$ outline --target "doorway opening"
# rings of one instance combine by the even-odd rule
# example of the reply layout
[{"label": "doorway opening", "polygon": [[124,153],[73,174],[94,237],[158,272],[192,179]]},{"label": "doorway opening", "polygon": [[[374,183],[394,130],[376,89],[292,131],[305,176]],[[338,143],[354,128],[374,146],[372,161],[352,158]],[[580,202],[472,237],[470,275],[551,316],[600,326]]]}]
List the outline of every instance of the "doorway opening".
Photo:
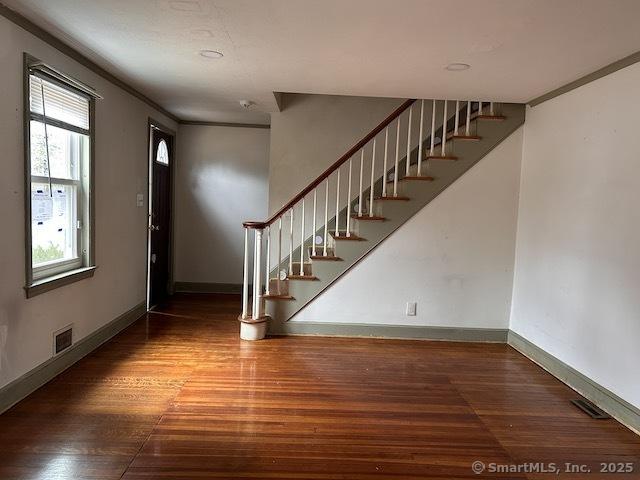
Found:
[{"label": "doorway opening", "polygon": [[147,310],[165,302],[171,294],[172,288],[172,267],[173,211],[172,211],[175,133],[150,119],[149,124],[149,178],[148,193],[149,205],[147,226],[148,232],[147,285]]}]

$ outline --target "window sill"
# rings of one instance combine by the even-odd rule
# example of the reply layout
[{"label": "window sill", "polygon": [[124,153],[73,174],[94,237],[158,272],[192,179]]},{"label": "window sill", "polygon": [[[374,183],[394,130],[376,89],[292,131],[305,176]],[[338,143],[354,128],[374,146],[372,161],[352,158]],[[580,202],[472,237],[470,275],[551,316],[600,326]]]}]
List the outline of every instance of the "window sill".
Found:
[{"label": "window sill", "polygon": [[87,278],[93,277],[95,271],[97,267],[95,265],[90,267],[84,267],[76,269],[56,275],[34,281],[29,285],[25,286],[26,297],[29,298],[45,293],[58,288]]}]

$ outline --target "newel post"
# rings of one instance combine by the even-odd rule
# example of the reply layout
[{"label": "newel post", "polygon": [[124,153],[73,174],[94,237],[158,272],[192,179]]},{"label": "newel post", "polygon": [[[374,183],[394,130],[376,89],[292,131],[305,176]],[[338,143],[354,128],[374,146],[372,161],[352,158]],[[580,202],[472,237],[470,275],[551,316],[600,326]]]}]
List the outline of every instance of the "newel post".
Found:
[{"label": "newel post", "polygon": [[[253,226],[245,224],[245,241],[243,291],[243,298],[242,313],[240,317],[240,337],[244,340],[259,340],[264,338],[266,334],[267,324],[269,317],[265,316],[263,310],[262,285],[262,242],[264,226]],[[253,255],[253,274],[252,297],[252,305],[250,315],[248,310],[249,270],[249,261],[250,257],[249,250],[248,232],[251,227],[255,233],[255,239]]]}]

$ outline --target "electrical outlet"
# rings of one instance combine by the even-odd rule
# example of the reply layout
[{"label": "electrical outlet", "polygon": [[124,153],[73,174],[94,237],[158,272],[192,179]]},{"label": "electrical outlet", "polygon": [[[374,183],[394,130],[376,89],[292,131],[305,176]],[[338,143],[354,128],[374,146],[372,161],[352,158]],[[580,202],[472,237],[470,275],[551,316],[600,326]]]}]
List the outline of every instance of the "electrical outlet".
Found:
[{"label": "electrical outlet", "polygon": [[417,304],[416,302],[407,302],[406,307],[406,315],[409,316],[416,316]]},{"label": "electrical outlet", "polygon": [[136,206],[139,207],[143,207],[144,205],[144,196],[142,193],[138,193],[136,196]]}]

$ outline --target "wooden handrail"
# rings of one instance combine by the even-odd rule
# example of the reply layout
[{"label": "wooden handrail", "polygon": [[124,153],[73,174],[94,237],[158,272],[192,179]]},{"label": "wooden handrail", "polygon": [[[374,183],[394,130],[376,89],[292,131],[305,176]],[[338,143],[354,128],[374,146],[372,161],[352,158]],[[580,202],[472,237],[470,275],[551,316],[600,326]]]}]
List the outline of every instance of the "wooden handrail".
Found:
[{"label": "wooden handrail", "polygon": [[362,148],[379,133],[396,119],[416,101],[416,99],[409,99],[404,102],[361,140],[352,147],[333,164],[292,199],[267,220],[262,222],[258,221],[248,221],[243,223],[243,227],[255,229],[262,229],[267,227],[289,210],[326,179]]}]

